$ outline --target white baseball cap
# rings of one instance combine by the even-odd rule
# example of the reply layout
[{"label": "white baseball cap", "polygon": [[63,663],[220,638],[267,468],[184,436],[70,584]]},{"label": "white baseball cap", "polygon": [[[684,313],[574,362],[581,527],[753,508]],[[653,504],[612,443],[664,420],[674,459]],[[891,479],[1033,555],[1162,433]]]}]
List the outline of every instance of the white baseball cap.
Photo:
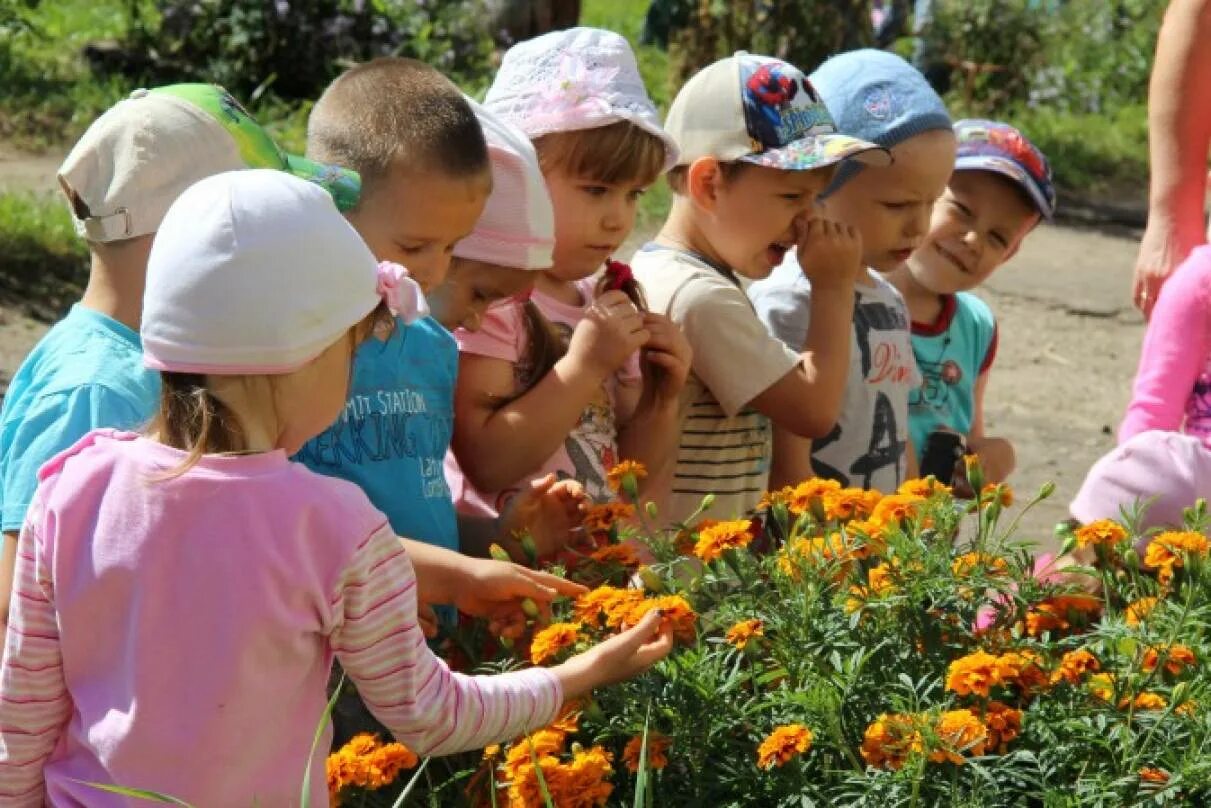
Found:
[{"label": "white baseball cap", "polygon": [[271,168],[285,171],[325,186],[343,210],[355,205],[361,190],[358,174],[283,153],[266,133],[228,92],[213,84],[180,84],[151,89],[138,89],[101,115],[87,130],[68,155],[58,172],[59,183],[71,202],[76,228],[80,236],[94,242],[118,241],[156,232],[170,205],[188,187],[199,180],[220,172],[249,168]]},{"label": "white baseball cap", "polygon": [[866,164],[884,166],[893,162],[889,152],[873,143],[838,133],[834,120],[806,76],[795,66],[777,59],[741,51],[705,67],[688,80],[671,104],[664,127],[680,146],[679,165],[687,165],[703,157],[714,157],[722,161],[742,161],[783,170],[810,170],[828,166],[851,157]]},{"label": "white baseball cap", "polygon": [[633,51],[625,38],[610,31],[584,27],[551,32],[517,44],[506,52],[498,72],[485,97],[484,106],[533,139],[548,134],[589,129],[627,121],[660,139],[665,145],[667,169],[676,164],[678,145],[660,125],[659,115],[645,88]]},{"label": "white baseball cap", "polygon": [[534,147],[523,133],[481,105],[467,98],[483,129],[490,157],[493,186],[484,209],[471,234],[457,243],[453,254],[457,257],[519,269],[544,270],[552,266],[555,240],[553,207]]},{"label": "white baseball cap", "polygon": [[318,356],[380,303],[378,263],[362,239],[337,209],[331,196],[323,188],[279,170],[235,170],[205,178],[185,190],[169,209],[153,243],[148,266],[141,330],[145,366],[162,371],[232,375],[289,373]]}]

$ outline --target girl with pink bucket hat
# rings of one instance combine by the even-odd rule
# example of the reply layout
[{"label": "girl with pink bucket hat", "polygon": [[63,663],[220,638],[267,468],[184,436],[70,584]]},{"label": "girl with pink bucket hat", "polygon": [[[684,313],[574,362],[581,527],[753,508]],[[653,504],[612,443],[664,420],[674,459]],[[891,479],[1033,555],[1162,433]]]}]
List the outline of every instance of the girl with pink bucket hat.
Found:
[{"label": "girl with pink bucket hat", "polygon": [[[679,394],[689,370],[689,344],[669,318],[646,312],[627,267],[609,261],[633,228],[638,198],[676,159],[676,146],[662,128],[627,41],[615,33],[589,28],[575,28],[535,38],[509,49],[483,105],[525,133],[533,142],[554,206],[553,264],[538,274],[530,301],[492,308],[481,319],[478,332],[456,331],[461,353],[452,448],[458,465],[449,468],[451,489],[462,513],[493,515],[531,479],[550,473],[579,481],[596,502],[612,498],[605,473],[621,459],[639,460],[649,469],[642,496],[659,501],[670,485]],[[613,267],[601,285],[591,279],[609,263]]]},{"label": "girl with pink bucket hat", "polygon": [[474,559],[398,538],[358,487],[290,462],[287,455],[330,424],[344,406],[354,350],[371,332],[423,315],[426,300],[402,266],[378,263],[323,189],[279,171],[247,170],[215,175],[192,186],[170,207],[151,250],[141,332],[146,366],[161,374],[163,397],[147,434],[97,430],[46,465],[22,530],[11,621],[0,671],[0,804],[13,807],[51,805],[126,806],[129,798],[94,786],[148,789],[197,805],[294,804],[299,800],[300,763],[310,758],[309,801],[327,803],[323,765],[331,732],[325,716],[325,684],[336,657],[371,710],[395,736],[421,755],[453,753],[508,739],[549,723],[566,700],[640,672],[669,652],[673,640],[655,611],[634,627],[559,666],[475,677],[453,673],[428,649],[417,620],[418,594],[433,602],[514,598],[522,590],[546,601],[584,588],[513,564]]}]

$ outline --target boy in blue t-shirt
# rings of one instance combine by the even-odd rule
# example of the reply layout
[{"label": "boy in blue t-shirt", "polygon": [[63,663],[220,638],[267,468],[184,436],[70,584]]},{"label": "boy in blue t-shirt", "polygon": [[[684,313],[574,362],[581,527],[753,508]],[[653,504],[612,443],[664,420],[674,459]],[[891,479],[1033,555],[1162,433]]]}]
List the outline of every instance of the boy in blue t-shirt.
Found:
[{"label": "boy in blue t-shirt", "polygon": [[38,482],[37,473],[41,466],[96,427],[135,429],[149,420],[158,408],[159,374],[144,368],[139,332],[144,281],[153,236],[172,201],[195,181],[224,171],[248,168],[279,168],[322,183],[342,205],[351,203],[358,194],[358,180],[353,174],[284,155],[229,94],[213,84],[184,84],[137,90],[103,114],[87,130],[59,168],[58,178],[72,211],[77,232],[89,243],[90,275],[83,297],[37,344],[14,375],[0,412],[0,526],[5,536],[0,572],[0,618],[6,621],[19,531]]},{"label": "boy in blue t-shirt", "polygon": [[943,197],[935,204],[928,234],[906,263],[889,276],[906,300],[912,320],[913,350],[924,383],[909,398],[910,435],[919,454],[926,453],[934,433],[952,433],[951,444],[979,456],[987,480],[1000,483],[1013,471],[1016,456],[1009,440],[985,435],[983,400],[998,340],[996,320],[986,304],[968,291],[979,285],[1016,253],[1025,237],[1041,220],[1053,217],[1056,199],[1050,167],[1044,155],[1012,125],[984,120],[962,120],[954,125],[958,146],[954,172]]},{"label": "boy in blue t-shirt", "polygon": [[[580,519],[581,491],[575,483],[539,480],[498,523],[458,517],[443,470],[451,439],[458,349],[449,328],[472,325],[487,304],[529,290],[536,270],[550,266],[553,241],[553,211],[530,143],[463,96],[451,82],[431,67],[408,59],[380,59],[351,69],[334,81],[314,107],[308,125],[308,155],[358,170],[365,185],[362,200],[347,216],[379,260],[394,260],[406,267],[430,300],[433,315],[406,326],[400,324],[386,340],[369,339],[356,353],[345,413],[327,430],[308,442],[295,457],[314,471],[355,482],[386,515],[397,535],[473,555],[487,555],[489,545],[524,525],[541,547],[551,537],[561,546]],[[515,542],[501,542],[512,552],[521,553]],[[431,110],[431,117],[415,114],[415,109]]]}]

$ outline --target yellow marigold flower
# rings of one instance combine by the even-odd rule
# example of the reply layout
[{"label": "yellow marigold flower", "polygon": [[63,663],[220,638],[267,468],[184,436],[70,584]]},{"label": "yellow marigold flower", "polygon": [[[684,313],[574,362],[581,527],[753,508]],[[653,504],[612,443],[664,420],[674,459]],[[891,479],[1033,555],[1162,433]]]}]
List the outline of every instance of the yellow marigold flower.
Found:
[{"label": "yellow marigold flower", "polygon": [[607,627],[615,629],[621,626],[627,619],[631,609],[644,598],[643,591],[634,589],[622,589],[610,586],[601,586],[579,596],[574,605],[573,611],[578,621],[589,626],[598,626],[603,619]]},{"label": "yellow marigold flower", "polygon": [[801,483],[792,490],[788,503],[790,510],[798,515],[810,511],[813,502],[817,502],[822,506],[824,497],[828,492],[840,490],[841,484],[834,480],[819,478],[812,478]]},{"label": "yellow marigold flower", "polygon": [[633,546],[626,544],[612,544],[600,548],[589,554],[592,560],[602,565],[614,564],[628,568],[640,566],[641,560]]},{"label": "yellow marigold flower", "polygon": [[763,631],[763,622],[758,619],[747,619],[735,623],[726,631],[725,640],[742,651],[753,638],[764,636]]},{"label": "yellow marigold flower", "polygon": [[1131,626],[1139,626],[1155,608],[1159,602],[1159,598],[1155,597],[1143,597],[1129,604],[1125,610],[1125,616],[1127,624]]},{"label": "yellow marigold flower", "polygon": [[616,493],[622,493],[626,477],[630,476],[636,481],[647,478],[647,469],[641,462],[630,460],[622,460],[607,472],[607,481],[610,488]]},{"label": "yellow marigold flower", "polygon": [[783,505],[789,507],[795,489],[789,485],[780,489],[765,492],[760,499],[756,510],[761,511],[768,510],[776,505]]},{"label": "yellow marigold flower", "polygon": [[501,748],[499,744],[490,744],[483,749],[483,760],[493,760],[499,756],[501,752]]},{"label": "yellow marigold flower", "polygon": [[1003,683],[1003,670],[998,664],[998,658],[984,651],[980,650],[950,662],[946,682],[946,689],[964,696],[972,694],[987,698],[992,688]]},{"label": "yellow marigold flower", "polygon": [[1020,735],[1021,731],[1023,714],[1021,710],[1010,707],[998,701],[991,701],[987,704],[982,718],[988,730],[988,747],[997,749],[998,754],[1005,754],[1007,744]]},{"label": "yellow marigold flower", "polygon": [[1105,519],[1092,522],[1077,529],[1074,534],[1078,546],[1082,547],[1091,546],[1098,546],[1113,547],[1127,538],[1127,533],[1124,527],[1113,520]]},{"label": "yellow marigold flower", "polygon": [[980,756],[984,754],[988,739],[988,729],[971,710],[960,709],[945,712],[940,715],[935,726],[936,735],[942,747],[930,752],[929,759],[934,762],[948,761],[961,766],[965,761],[965,754]]},{"label": "yellow marigold flower", "polygon": [[719,522],[700,531],[694,550],[695,555],[706,563],[721,557],[726,550],[744,548],[754,539],[750,520],[728,520]]},{"label": "yellow marigold flower", "polygon": [[[1144,711],[1157,711],[1165,709],[1168,703],[1164,697],[1158,694],[1150,692],[1145,692],[1137,695],[1134,701],[1134,709]],[[1120,701],[1119,708],[1124,709],[1133,702],[1129,699],[1124,698]]]},{"label": "yellow marigold flower", "polygon": [[814,736],[810,729],[800,724],[779,725],[762,741],[758,749],[758,768],[769,769],[775,766],[783,766],[793,758],[805,753],[810,749]]},{"label": "yellow marigold flower", "polygon": [[852,613],[860,609],[864,602],[872,597],[882,596],[893,593],[896,589],[894,581],[894,563],[884,563],[871,568],[867,572],[868,583],[867,587],[855,586],[850,588],[850,597],[846,599],[845,609],[847,613]]},{"label": "yellow marigold flower", "polygon": [[356,736],[326,760],[326,773],[330,799],[334,803],[338,803],[341,790],[348,787],[373,790],[391,784],[403,770],[415,767],[419,761],[417,756],[403,744],[393,742],[385,744],[380,743],[374,735],[364,733]]},{"label": "yellow marigold flower", "polygon": [[541,665],[553,659],[565,650],[574,646],[581,637],[582,626],[578,623],[554,623],[536,632],[532,640],[530,649],[532,664]]},{"label": "yellow marigold flower", "polygon": [[608,532],[615,523],[632,519],[635,515],[635,507],[629,504],[618,502],[612,502],[594,505],[589,508],[583,519],[582,523],[585,529],[591,533],[602,532]]},{"label": "yellow marigold flower", "polygon": [[923,478],[916,478],[905,481],[897,490],[898,494],[927,498],[939,493],[951,493],[952,488],[940,482],[934,476]]},{"label": "yellow marigold flower", "polygon": [[611,763],[612,755],[600,746],[595,746],[585,749],[575,751],[572,761],[565,766],[567,777],[560,784],[558,794],[552,790],[552,798],[556,805],[572,808],[592,808],[606,805],[613,788],[610,777],[613,773]]},{"label": "yellow marigold flower", "polygon": [[1169,774],[1163,770],[1156,768],[1148,767],[1144,767],[1139,770],[1138,774],[1141,781],[1162,784],[1168,783],[1169,778]]},{"label": "yellow marigold flower", "polygon": [[1075,594],[1053,596],[1035,605],[1026,614],[1026,633],[1036,637],[1046,632],[1068,632],[1072,627],[1073,620],[1086,621],[1101,612],[1101,601],[1093,595]]},{"label": "yellow marigold flower", "polygon": [[822,498],[825,519],[845,522],[855,519],[864,519],[870,516],[878,500],[872,500],[867,491],[859,488],[841,488],[834,490],[826,491]]},{"label": "yellow marigold flower", "polygon": [[994,499],[998,500],[1000,505],[1005,508],[1011,507],[1014,501],[1014,496],[1011,487],[1005,483],[988,483],[983,488],[981,492],[981,501],[985,503],[991,503]]},{"label": "yellow marigold flower", "polygon": [[1154,538],[1145,551],[1145,564],[1158,570],[1158,579],[1163,586],[1169,583],[1174,573],[1174,569],[1183,567],[1189,557],[1206,557],[1211,549],[1211,542],[1203,534],[1188,531],[1180,532],[1173,531],[1160,534]]},{"label": "yellow marigold flower", "polygon": [[952,562],[951,569],[955,577],[965,577],[977,569],[983,569],[988,577],[1002,576],[1008,573],[1008,565],[1005,559],[987,553],[969,552],[956,557]]},{"label": "yellow marigold flower", "polygon": [[1097,673],[1090,676],[1088,682],[1088,687],[1090,692],[1094,697],[1106,702],[1111,702],[1116,681],[1113,674],[1103,673]]},{"label": "yellow marigold flower", "polygon": [[[665,768],[668,763],[666,754],[671,744],[671,739],[649,731],[647,741],[647,765],[650,770],[657,770]],[[643,739],[642,735],[636,735],[628,741],[622,754],[623,762],[630,773],[636,773],[639,768],[639,760]]]},{"label": "yellow marigold flower", "polygon": [[625,622],[632,625],[638,622],[652,609],[657,609],[662,612],[661,625],[671,627],[674,636],[679,642],[692,643],[696,635],[697,613],[681,595],[666,595],[657,597],[642,599],[631,605],[628,611]]},{"label": "yellow marigold flower", "polygon": [[924,740],[914,716],[901,714],[882,714],[866,728],[860,754],[866,763],[877,768],[896,770],[901,769],[910,755],[922,753],[924,746]]},{"label": "yellow marigold flower", "polygon": [[1063,680],[1073,685],[1077,685],[1085,675],[1096,672],[1101,668],[1098,660],[1092,653],[1085,649],[1078,649],[1064,654],[1058,667],[1051,676],[1051,681],[1055,683]]},{"label": "yellow marigold flower", "polygon": [[1193,716],[1197,711],[1197,702],[1190,700],[1177,705],[1174,709],[1174,714],[1185,716]]},{"label": "yellow marigold flower", "polygon": [[1143,659],[1143,670],[1150,673],[1157,667],[1158,659],[1163,653],[1166,657],[1164,667],[1171,675],[1179,675],[1184,667],[1192,666],[1197,662],[1194,653],[1189,647],[1179,644],[1175,644],[1167,647],[1146,648]]},{"label": "yellow marigold flower", "polygon": [[923,497],[914,495],[894,494],[882,498],[875,507],[870,517],[871,521],[879,525],[889,526],[900,525],[906,521],[914,518],[919,514],[921,507],[928,501]]},{"label": "yellow marigold flower", "polygon": [[862,539],[862,548],[860,552],[856,551],[854,556],[861,557],[866,557],[872,554],[878,555],[883,553],[886,549],[885,530],[886,526],[875,522],[871,519],[856,519],[849,522],[845,527],[845,533],[851,537],[856,537]]}]

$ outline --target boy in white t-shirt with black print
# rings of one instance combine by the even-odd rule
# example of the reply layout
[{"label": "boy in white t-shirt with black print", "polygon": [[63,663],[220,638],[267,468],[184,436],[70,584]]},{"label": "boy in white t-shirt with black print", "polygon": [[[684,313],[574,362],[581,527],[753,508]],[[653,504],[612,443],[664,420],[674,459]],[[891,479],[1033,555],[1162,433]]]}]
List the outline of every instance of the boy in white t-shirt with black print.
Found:
[{"label": "boy in white t-shirt with black print", "polygon": [[[751,512],[768,486],[772,422],[790,432],[810,438],[825,435],[836,419],[849,361],[846,333],[850,327],[854,280],[860,271],[861,243],[853,228],[816,217],[812,202],[831,180],[837,164],[849,157],[884,164],[889,160],[886,151],[859,139],[838,135],[831,117],[801,70],[780,60],[739,52],[700,71],[685,85],[672,104],[665,127],[680,147],[679,161],[668,177],[675,194],[669,217],[657,237],[636,254],[632,264],[653,311],[666,313],[682,328],[693,349],[692,372],[680,400],[678,450],[669,518],[682,521],[696,511],[706,493],[716,495],[711,518],[736,518]],[[766,331],[741,286],[741,279],[762,279],[793,249],[803,260],[821,294],[812,309],[813,327],[794,344],[785,345]]]},{"label": "boy in white t-shirt with black print", "polygon": [[[927,235],[933,203],[943,193],[954,166],[956,142],[945,106],[920,73],[901,58],[881,51],[859,50],[833,57],[810,77],[843,133],[869,140],[889,150],[895,162],[886,167],[843,166],[820,200],[824,215],[855,227],[862,237],[864,271],[854,287],[848,378],[840,413],[830,431],[810,441],[787,430],[775,428],[771,487],[790,486],[812,476],[834,479],[845,486],[891,491],[917,472],[909,435],[908,401],[911,392],[919,388],[922,381],[914,357],[908,311],[901,295],[883,275],[901,266]],[[790,256],[767,279],[752,285],[748,294],[769,331],[788,345],[795,345],[815,323],[819,291],[802,259]]]}]

